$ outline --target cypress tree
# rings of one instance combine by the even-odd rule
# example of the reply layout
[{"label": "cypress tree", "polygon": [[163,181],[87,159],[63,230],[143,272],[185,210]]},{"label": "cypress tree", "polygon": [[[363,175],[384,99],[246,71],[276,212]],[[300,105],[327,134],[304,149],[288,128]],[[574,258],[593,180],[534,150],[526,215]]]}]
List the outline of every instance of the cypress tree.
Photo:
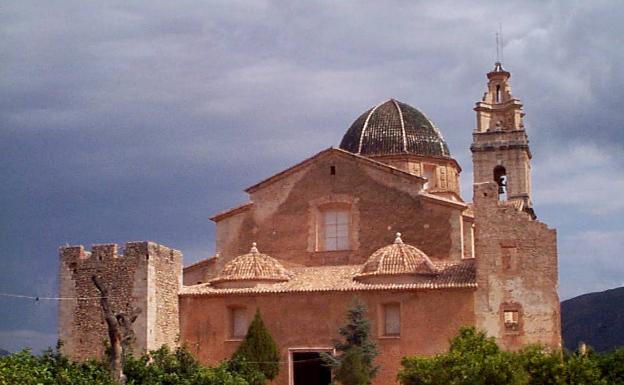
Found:
[{"label": "cypress tree", "polygon": [[335,341],[334,346],[339,355],[333,356],[326,354],[321,355],[326,364],[335,370],[335,379],[344,385],[351,385],[368,384],[372,378],[374,378],[379,367],[373,362],[378,353],[376,345],[371,339],[370,322],[366,316],[367,308],[364,303],[356,299],[353,304],[348,310],[347,315],[347,323],[343,326],[339,328],[339,333],[343,340]]},{"label": "cypress tree", "polygon": [[335,378],[341,385],[369,385],[371,380],[370,375],[370,371],[366,366],[364,362],[364,355],[362,350],[359,346],[354,346],[343,354],[340,366],[336,369]]},{"label": "cypress tree", "polygon": [[232,357],[232,361],[253,369],[263,374],[265,378],[271,380],[275,378],[279,372],[279,352],[276,343],[265,326],[258,309],[255,314],[254,318],[248,329],[246,336]]}]

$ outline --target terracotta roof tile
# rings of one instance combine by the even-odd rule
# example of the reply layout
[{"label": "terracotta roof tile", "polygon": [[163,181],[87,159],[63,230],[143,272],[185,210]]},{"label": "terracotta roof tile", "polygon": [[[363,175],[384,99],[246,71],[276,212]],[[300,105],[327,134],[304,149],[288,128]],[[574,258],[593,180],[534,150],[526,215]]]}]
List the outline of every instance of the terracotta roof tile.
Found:
[{"label": "terracotta roof tile", "polygon": [[239,295],[270,293],[341,291],[396,290],[432,290],[462,288],[477,288],[476,284],[474,260],[470,259],[455,263],[434,263],[438,274],[434,276],[428,276],[423,280],[417,283],[403,284],[369,284],[358,282],[353,279],[361,270],[363,265],[321,266],[294,268],[290,269],[290,281],[275,283],[262,283],[254,287],[238,288],[226,288],[220,289],[208,284],[203,284],[184,287],[179,295],[186,296],[200,295],[205,296]]},{"label": "terracotta roof tile", "polygon": [[237,257],[227,263],[217,277],[211,280],[210,283],[214,283],[230,281],[254,281],[258,280],[279,281],[286,281],[290,279],[288,272],[279,261],[265,254],[260,253],[257,249],[254,243],[249,253]]},{"label": "terracotta roof tile", "polygon": [[416,274],[432,275],[437,274],[436,268],[427,255],[416,247],[403,243],[400,233],[397,233],[396,238],[393,244],[383,247],[374,252],[363,266],[361,271],[356,278],[373,275]]}]

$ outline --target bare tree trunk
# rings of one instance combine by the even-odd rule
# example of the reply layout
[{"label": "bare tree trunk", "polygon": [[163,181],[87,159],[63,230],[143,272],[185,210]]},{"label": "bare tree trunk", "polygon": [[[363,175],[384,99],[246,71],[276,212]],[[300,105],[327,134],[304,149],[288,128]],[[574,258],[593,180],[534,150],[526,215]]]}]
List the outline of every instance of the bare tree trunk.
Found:
[{"label": "bare tree trunk", "polygon": [[125,383],[125,376],[123,373],[123,348],[122,344],[123,336],[122,326],[119,321],[121,316],[125,324],[125,317],[121,314],[116,315],[111,309],[108,297],[108,291],[102,284],[97,276],[93,275],[91,279],[100,293],[100,304],[108,329],[108,333],[111,347],[110,362],[111,368],[110,368],[113,379],[119,383]]}]

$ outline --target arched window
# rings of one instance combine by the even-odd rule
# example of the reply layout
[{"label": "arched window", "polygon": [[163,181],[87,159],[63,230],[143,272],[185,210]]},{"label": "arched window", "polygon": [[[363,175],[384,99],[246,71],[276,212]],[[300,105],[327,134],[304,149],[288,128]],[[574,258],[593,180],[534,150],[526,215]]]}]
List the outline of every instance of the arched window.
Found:
[{"label": "arched window", "polygon": [[507,192],[507,180],[506,171],[505,167],[499,165],[494,168],[493,173],[493,179],[498,185],[498,191],[499,195],[504,194]]},{"label": "arched window", "polygon": [[501,101],[501,89],[500,85],[498,85],[496,86],[495,101],[496,103],[500,103]]}]

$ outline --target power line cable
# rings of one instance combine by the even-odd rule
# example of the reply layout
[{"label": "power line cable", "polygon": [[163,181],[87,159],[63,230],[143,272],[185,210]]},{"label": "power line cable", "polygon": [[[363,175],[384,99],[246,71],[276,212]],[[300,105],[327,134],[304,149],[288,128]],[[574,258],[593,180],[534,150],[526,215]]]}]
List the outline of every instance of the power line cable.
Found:
[{"label": "power line cable", "polygon": [[7,297],[14,298],[29,299],[37,301],[44,300],[54,300],[58,301],[67,300],[83,300],[100,299],[105,298],[112,299],[123,298],[121,297],[105,297],[101,296],[83,297],[54,297],[36,296],[19,294],[9,293],[0,292],[0,297]]}]

